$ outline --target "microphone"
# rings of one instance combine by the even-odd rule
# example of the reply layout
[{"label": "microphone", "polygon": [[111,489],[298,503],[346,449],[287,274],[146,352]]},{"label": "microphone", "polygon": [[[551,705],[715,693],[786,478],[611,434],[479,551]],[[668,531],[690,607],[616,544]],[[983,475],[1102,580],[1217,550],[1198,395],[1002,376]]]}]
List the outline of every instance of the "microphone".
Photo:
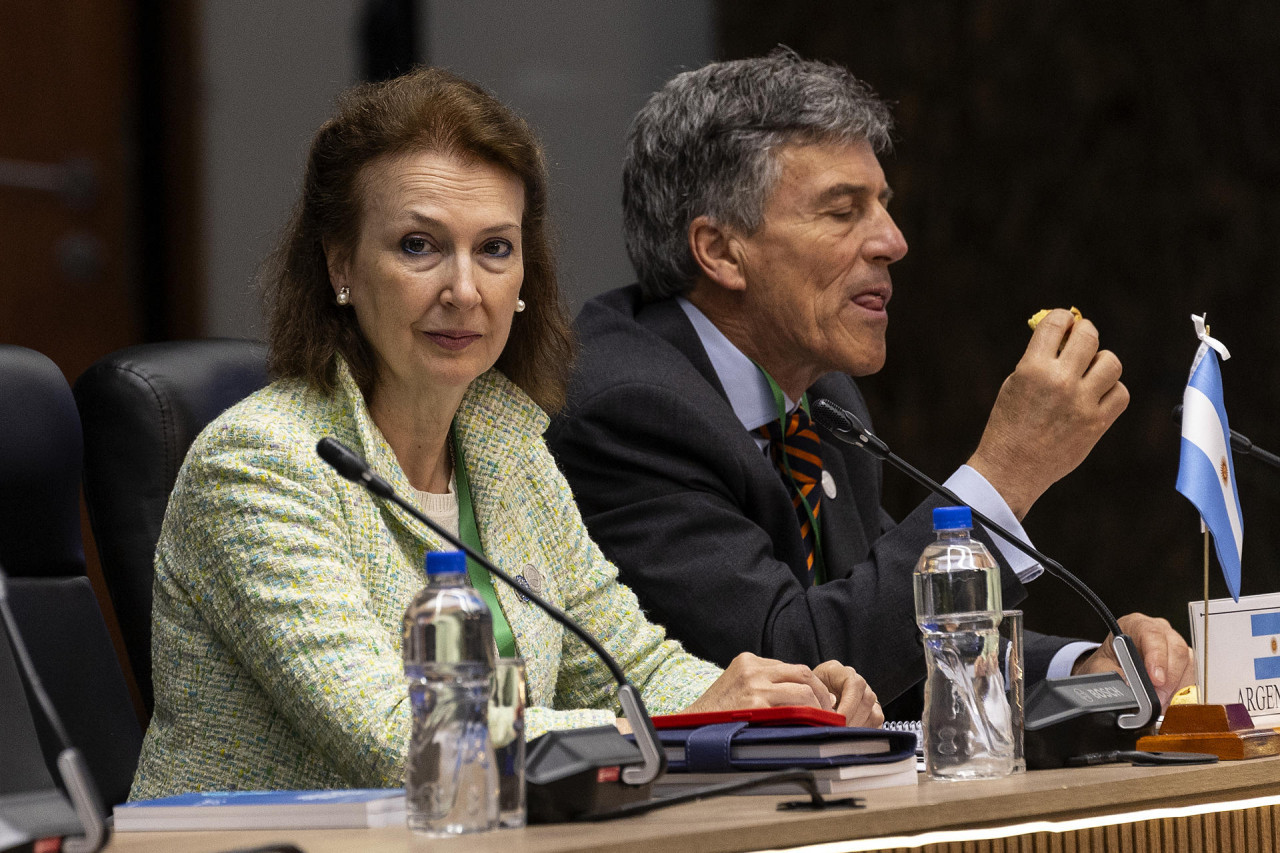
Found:
[{"label": "microphone", "polygon": [[[1098,595],[1075,575],[974,508],[970,507],[974,518],[1018,550],[1034,559],[1088,602],[1107,625],[1113,637],[1112,648],[1125,676],[1137,707],[1114,708],[1115,688],[1098,682],[1107,680],[1094,675],[1048,680],[1028,697],[1026,731],[1031,732],[1077,715],[1098,712],[1127,711],[1116,716],[1115,725],[1124,732],[1134,734],[1154,723],[1160,710],[1159,700],[1134,643],[1121,629],[1117,620]],[[814,419],[841,441],[860,448],[877,458],[890,463],[921,485],[956,505],[968,505],[955,494],[898,456],[856,416],[828,399],[819,399],[810,405]],[[1039,745],[1052,752],[1038,756],[1042,766],[1060,766],[1066,757],[1048,743]],[[1042,693],[1046,720],[1036,721],[1033,707],[1040,687],[1047,686]],[[1097,738],[1100,733],[1096,725],[1077,733],[1083,738]],[[1062,708],[1062,702],[1076,703],[1076,708]],[[1034,755],[1029,746],[1027,756],[1030,767]],[[1080,683],[1077,689],[1069,689],[1078,679]],[[1104,708],[1103,699],[1112,703]],[[1055,706],[1050,714],[1048,707],[1051,703]],[[1110,681],[1120,677],[1112,673]]]},{"label": "microphone", "polygon": [[[569,732],[550,732],[537,740],[550,740],[547,750],[531,750],[527,763],[530,815],[556,820],[586,817],[634,800],[648,798],[651,783],[666,770],[667,759],[638,690],[627,679],[624,671],[598,640],[557,607],[526,586],[520,585],[509,575],[424,514],[417,507],[400,497],[387,481],[373,472],[366,461],[332,437],[321,438],[316,447],[318,455],[344,478],[368,489],[372,494],[391,501],[541,609],[583,641],[605,663],[619,687],[617,695],[644,762],[622,767],[619,782],[602,781],[592,760],[599,755],[602,765],[619,766],[619,749],[624,757],[631,747],[619,733],[592,729]],[[543,792],[535,778],[534,765],[540,756],[546,756],[548,782]],[[578,777],[588,770],[590,778],[585,783]],[[601,793],[602,786],[610,786],[610,790]]]},{"label": "microphone", "polygon": [[[1264,462],[1274,468],[1280,469],[1280,456],[1258,447],[1248,438],[1234,429],[1230,429],[1230,443],[1233,450],[1243,455],[1252,456]],[[1181,424],[1183,408],[1182,404],[1178,404],[1173,408],[1172,413],[1175,421]]]},{"label": "microphone", "polygon": [[[365,461],[342,443],[331,437],[324,437],[318,443],[316,449],[320,458],[336,470],[343,478],[364,486],[377,496],[394,500],[395,496],[392,488],[384,479],[374,474]],[[436,526],[428,521],[428,526],[439,534]],[[447,539],[452,537],[444,534]]]},{"label": "microphone", "polygon": [[99,811],[101,799],[81,753],[72,744],[61,719],[47,693],[31,658],[8,603],[7,573],[0,566],[0,616],[10,638],[14,654],[27,680],[33,694],[62,748],[56,760],[59,772],[78,818],[84,830],[84,836],[63,838],[60,849],[68,853],[95,853],[106,846],[110,832]]},{"label": "microphone", "polygon": [[[945,498],[955,505],[967,505],[957,495],[893,453],[885,442],[869,430],[856,416],[827,399],[820,399],[812,404],[815,419],[842,441],[860,447],[879,459],[889,462],[927,489]],[[1086,599],[1107,625],[1110,631],[1118,637],[1124,636],[1116,619],[1104,602],[1088,586],[1058,563],[1031,546],[971,506],[972,516],[989,529],[1007,540],[1012,546],[1041,563],[1053,574]]]}]

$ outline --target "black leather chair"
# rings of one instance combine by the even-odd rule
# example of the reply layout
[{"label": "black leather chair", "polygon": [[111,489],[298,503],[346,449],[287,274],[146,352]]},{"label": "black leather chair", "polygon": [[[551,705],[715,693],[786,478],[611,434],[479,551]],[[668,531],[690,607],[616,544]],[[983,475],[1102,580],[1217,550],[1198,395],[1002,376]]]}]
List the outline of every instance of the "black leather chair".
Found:
[{"label": "black leather chair", "polygon": [[0,559],[12,577],[55,577],[85,575],[85,564],[80,525],[79,493],[82,464],[82,442],[80,422],[65,377],[52,361],[31,349],[0,344],[0,454]]},{"label": "black leather chair", "polygon": [[137,684],[149,712],[152,708],[151,659],[151,608],[154,553],[167,503],[179,469],[194,438],[222,411],[267,383],[266,347],[257,342],[229,338],[138,345],[117,351],[97,361],[75,383],[74,392],[85,434],[84,488],[91,524],[105,576]]},{"label": "black leather chair", "polygon": [[[9,575],[8,596],[16,620],[29,648],[35,667],[64,723],[71,741],[83,752],[90,771],[107,804],[126,799],[141,746],[141,728],[85,567],[80,525],[79,494],[83,442],[75,404],[65,378],[51,360],[27,348],[0,345],[0,506],[0,561]],[[42,714],[36,725],[45,762],[56,778],[56,756],[62,748]]]}]

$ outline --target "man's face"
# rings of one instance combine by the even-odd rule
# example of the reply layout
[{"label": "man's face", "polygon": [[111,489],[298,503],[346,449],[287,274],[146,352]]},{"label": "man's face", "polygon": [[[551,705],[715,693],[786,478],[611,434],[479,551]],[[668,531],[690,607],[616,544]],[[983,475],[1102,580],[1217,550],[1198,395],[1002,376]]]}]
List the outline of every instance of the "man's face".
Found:
[{"label": "man's face", "polygon": [[792,144],[774,152],[781,170],[779,181],[764,205],[763,225],[752,235],[736,239],[746,289],[742,293],[743,323],[756,357],[786,389],[805,388],[824,373],[835,370],[858,376],[876,372],[884,365],[887,307],[892,291],[888,266],[906,255],[907,244],[886,209],[891,193],[873,150],[865,141],[856,143]]}]

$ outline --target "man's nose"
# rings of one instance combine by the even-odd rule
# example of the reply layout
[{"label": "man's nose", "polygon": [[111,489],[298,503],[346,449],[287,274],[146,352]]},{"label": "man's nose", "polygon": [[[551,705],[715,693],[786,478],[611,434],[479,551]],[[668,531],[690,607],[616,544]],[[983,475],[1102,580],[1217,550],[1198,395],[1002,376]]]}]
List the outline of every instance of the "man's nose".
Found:
[{"label": "man's nose", "polygon": [[908,250],[908,245],[902,233],[887,210],[881,209],[881,220],[876,224],[876,233],[868,242],[868,248],[873,260],[889,264],[901,260],[906,254]]}]

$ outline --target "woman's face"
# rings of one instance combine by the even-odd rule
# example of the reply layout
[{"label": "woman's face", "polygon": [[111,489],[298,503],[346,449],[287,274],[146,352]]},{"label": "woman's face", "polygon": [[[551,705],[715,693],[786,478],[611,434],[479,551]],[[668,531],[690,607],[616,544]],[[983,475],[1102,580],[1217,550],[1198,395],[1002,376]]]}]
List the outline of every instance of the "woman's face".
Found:
[{"label": "woman's face", "polygon": [[343,264],[329,257],[330,277],[335,290],[348,286],[350,305],[378,363],[377,386],[429,390],[462,389],[496,362],[506,342],[523,278],[521,224],[524,202],[523,184],[512,174],[488,163],[463,161],[452,155],[428,152],[384,158],[371,162],[362,171],[363,218],[355,249]]}]

